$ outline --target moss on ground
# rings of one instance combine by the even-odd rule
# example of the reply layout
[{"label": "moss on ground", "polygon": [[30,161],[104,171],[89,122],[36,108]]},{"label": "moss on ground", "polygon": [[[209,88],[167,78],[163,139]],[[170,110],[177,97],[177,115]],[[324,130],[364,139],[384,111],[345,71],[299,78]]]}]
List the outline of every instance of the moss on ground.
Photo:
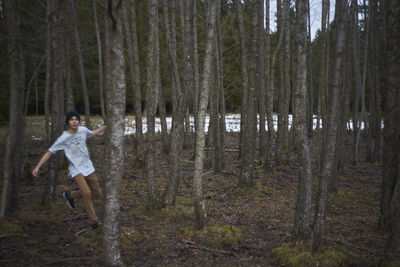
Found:
[{"label": "moss on ground", "polygon": [[299,241],[295,241],[286,243],[272,250],[272,255],[275,259],[280,265],[289,266],[344,266],[348,260],[348,257],[344,253],[337,251],[332,248],[324,246],[320,247],[317,251],[312,252],[309,245],[303,242]]},{"label": "moss on ground", "polygon": [[7,222],[4,222],[0,227],[0,233],[5,235],[12,234],[22,234],[25,232],[22,226],[15,224]]},{"label": "moss on ground", "polygon": [[256,183],[255,186],[251,187],[237,187],[232,191],[232,195],[235,196],[249,197],[255,200],[265,199],[267,197],[272,195],[273,194],[273,190],[265,186],[264,186],[260,183]]},{"label": "moss on ground", "polygon": [[240,241],[244,240],[247,236],[243,230],[238,227],[230,225],[209,225],[201,230],[197,230],[192,226],[183,229],[182,232],[183,236],[196,242],[213,248],[230,247],[236,247],[239,245]]}]

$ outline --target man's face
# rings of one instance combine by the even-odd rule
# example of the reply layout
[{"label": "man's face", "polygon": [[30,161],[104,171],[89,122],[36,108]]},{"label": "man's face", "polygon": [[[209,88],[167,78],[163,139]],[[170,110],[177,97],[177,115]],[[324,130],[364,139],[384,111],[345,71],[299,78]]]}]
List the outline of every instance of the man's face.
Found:
[{"label": "man's face", "polygon": [[75,130],[77,129],[80,122],[76,116],[72,116],[70,120],[69,121],[69,125],[70,129]]}]

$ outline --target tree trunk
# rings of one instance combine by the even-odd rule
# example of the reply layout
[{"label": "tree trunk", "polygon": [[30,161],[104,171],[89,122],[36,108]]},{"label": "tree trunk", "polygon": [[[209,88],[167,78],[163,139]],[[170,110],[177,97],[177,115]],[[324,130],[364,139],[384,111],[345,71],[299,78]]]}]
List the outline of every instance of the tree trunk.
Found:
[{"label": "tree trunk", "polygon": [[240,130],[239,153],[239,157],[241,158],[243,157],[244,141],[244,135],[246,126],[245,123],[247,121],[246,116],[246,107],[248,96],[248,82],[249,84],[248,76],[246,48],[245,35],[244,22],[243,13],[244,7],[242,3],[238,1],[235,2],[236,6],[237,18],[238,22],[240,49],[240,56],[241,78],[242,82],[241,97],[241,106],[240,104],[241,112]]},{"label": "tree trunk", "polygon": [[331,83],[331,90],[328,122],[326,129],[326,144],[324,144],[324,148],[322,156],[321,173],[320,182],[318,188],[316,213],[314,218],[313,233],[314,244],[318,245],[322,238],[326,220],[326,212],[328,191],[329,179],[332,171],[334,159],[337,136],[338,120],[338,100],[341,83],[341,71],[343,64],[343,55],[345,40],[345,17],[347,10],[347,2],[344,0],[336,0],[335,11],[335,21],[336,23],[334,45],[334,66]]},{"label": "tree trunk", "polygon": [[149,203],[152,207],[158,206],[158,191],[156,181],[155,170],[156,166],[155,159],[155,116],[158,104],[157,105],[158,93],[158,88],[159,66],[158,68],[159,63],[158,38],[158,0],[152,0],[148,2],[149,18],[148,46],[147,63],[146,101],[147,121],[147,141],[146,164],[146,170],[148,187]]},{"label": "tree trunk", "polygon": [[196,221],[196,226],[199,230],[204,227],[206,222],[206,206],[203,194],[202,186],[203,182],[202,176],[203,172],[204,146],[205,142],[205,119],[207,108],[210,84],[212,77],[212,57],[215,41],[214,41],[216,18],[216,13],[217,5],[216,0],[212,0],[209,5],[207,25],[207,41],[203,68],[202,83],[200,94],[198,112],[196,121],[198,122],[196,134],[196,148],[193,183],[193,196]]},{"label": "tree trunk", "polygon": [[284,35],[284,45],[285,51],[281,50],[280,60],[279,65],[280,70],[279,74],[280,78],[279,86],[278,99],[278,127],[276,147],[276,165],[281,165],[288,161],[288,114],[289,110],[290,90],[289,74],[290,70],[290,39],[289,22],[290,0],[283,0],[283,6],[281,23],[280,28]]},{"label": "tree trunk", "polygon": [[308,98],[307,96],[308,104],[307,114],[308,120],[308,135],[310,139],[312,138],[313,134],[313,130],[314,108],[314,98],[313,85],[312,56],[312,50],[311,29],[311,21],[310,12],[311,14],[310,5],[310,0],[308,0],[307,3],[308,28],[308,44],[307,48],[308,56],[309,69],[308,74],[309,82],[308,91]]},{"label": "tree trunk", "polygon": [[125,124],[124,119],[125,115],[126,95],[124,53],[121,20],[121,5],[117,2],[112,0],[108,2],[106,12],[106,20],[108,20],[108,26],[105,30],[109,30],[108,36],[110,41],[108,62],[105,63],[110,67],[111,80],[108,81],[109,89],[107,96],[107,116],[108,126],[105,138],[104,184],[105,194],[104,200],[103,229],[103,240],[105,264],[108,266],[119,266],[123,265],[119,246],[120,210],[120,192],[122,181],[122,177],[124,162],[124,134]]},{"label": "tree trunk", "polygon": [[[63,56],[64,48],[63,44],[64,42],[63,35],[64,37],[64,22],[65,2],[58,0],[50,2],[51,26],[52,76],[52,85],[51,126],[51,144],[61,135],[64,128],[64,84],[63,80],[64,60]],[[59,168],[62,158],[62,152],[57,152],[54,157],[50,158],[48,166],[48,171],[46,177],[46,183],[42,201],[46,205],[55,201],[55,192]]]},{"label": "tree trunk", "polygon": [[193,145],[194,151],[194,155],[196,152],[195,153],[196,146],[196,134],[197,128],[196,128],[198,124],[196,121],[197,117],[196,115],[198,111],[199,93],[199,62],[198,58],[197,29],[197,15],[196,0],[191,0],[193,1],[192,6],[193,4],[192,29],[192,48],[191,53],[192,51],[193,65],[193,108],[194,126],[195,124],[194,131],[194,147]]},{"label": "tree trunk", "polygon": [[[351,12],[352,18],[351,22],[352,34],[353,62],[355,82],[355,92],[353,108],[353,123],[354,147],[353,151],[354,155],[354,164],[358,163],[359,138],[360,138],[358,122],[359,112],[359,106],[361,95],[362,87],[361,76],[359,50],[359,43],[360,37],[359,39],[358,16],[358,5],[357,0],[352,0],[351,7]],[[367,49],[367,44],[364,48]]]},{"label": "tree trunk", "polygon": [[[170,57],[170,61],[173,72],[173,76],[175,77],[176,91],[176,102],[177,106],[174,107],[173,114],[171,132],[169,167],[169,178],[163,201],[163,205],[174,205],[179,185],[180,173],[180,156],[183,144],[184,124],[184,120],[189,102],[189,94],[191,86],[191,80],[190,75],[185,75],[183,87],[178,85],[180,81],[179,69],[176,63],[176,48],[172,39],[169,31],[168,10],[164,1],[163,11],[164,9],[164,18],[166,30],[167,42]],[[184,23],[185,30],[184,28],[183,56],[186,60],[184,62],[184,68],[188,73],[192,73],[192,60],[189,54],[190,42],[186,36],[190,36],[190,24]],[[181,12],[181,16],[190,17],[192,9],[189,2],[186,2],[185,12]],[[188,22],[190,20],[184,19]]]},{"label": "tree trunk", "polygon": [[99,86],[99,93],[101,113],[104,123],[105,121],[106,115],[105,111],[104,96],[104,86],[103,69],[102,48],[100,33],[98,22],[97,10],[96,3],[97,0],[93,0],[94,20],[95,25],[96,37],[98,53],[99,81],[98,80]]},{"label": "tree trunk", "polygon": [[143,142],[142,109],[142,105],[140,76],[139,59],[138,43],[137,30],[136,7],[136,0],[130,0],[130,7],[132,38],[133,52],[134,74],[134,80],[132,81],[134,85],[134,103],[135,113],[136,135],[136,149],[138,157],[142,158],[144,153],[143,148]]},{"label": "tree trunk", "polygon": [[16,211],[18,202],[18,181],[21,177],[23,164],[21,160],[24,146],[24,117],[23,117],[25,77],[25,65],[19,32],[19,28],[18,1],[3,1],[4,8],[5,26],[8,33],[7,48],[9,54],[8,58],[9,78],[10,82],[9,86],[10,90],[9,108],[9,124],[6,142],[6,148],[4,157],[3,184],[1,199],[0,214],[0,219]]},{"label": "tree trunk", "polygon": [[384,134],[383,157],[383,176],[381,189],[380,212],[379,224],[381,228],[389,228],[392,232],[391,241],[389,241],[386,250],[386,256],[391,258],[396,250],[394,244],[399,242],[398,219],[396,222],[394,213],[399,212],[391,208],[391,202],[398,207],[398,202],[394,201],[395,185],[399,183],[400,178],[399,173],[400,137],[400,127],[398,119],[398,114],[400,114],[400,93],[398,87],[400,83],[399,75],[400,67],[399,53],[400,49],[398,41],[400,37],[399,30],[400,29],[399,16],[400,5],[397,1],[391,0],[385,4],[384,11],[384,17],[386,17],[386,23],[383,28],[387,35],[385,57],[386,59],[385,70],[387,74],[386,82],[387,86],[385,101],[384,120]]},{"label": "tree trunk", "polygon": [[258,17],[259,21],[258,24],[260,25],[258,34],[259,42],[258,48],[259,52],[258,51],[259,57],[257,63],[257,76],[258,84],[259,100],[259,128],[259,154],[262,159],[266,158],[265,157],[267,140],[265,127],[266,121],[266,96],[265,75],[265,39],[264,18],[264,0],[259,0]]},{"label": "tree trunk", "polygon": [[86,77],[81,47],[79,32],[78,27],[76,13],[75,0],[69,0],[70,2],[70,9],[72,17],[73,30],[74,34],[74,39],[76,47],[78,60],[79,64],[82,87],[82,90],[84,101],[85,118],[86,126],[87,128],[91,129],[90,115],[89,98],[86,81]]},{"label": "tree trunk", "polygon": [[249,54],[251,55],[250,63],[248,69],[248,74],[249,80],[247,102],[245,106],[246,110],[246,119],[244,131],[243,156],[241,160],[241,164],[239,180],[239,186],[254,186],[254,179],[253,175],[254,169],[255,147],[255,143],[257,128],[256,103],[256,66],[258,57],[257,40],[259,21],[257,11],[257,0],[253,0],[251,3],[251,9],[252,15],[251,26],[252,28],[250,41],[251,49]]},{"label": "tree trunk", "polygon": [[71,84],[72,80],[72,65],[71,40],[73,37],[73,29],[72,18],[70,10],[66,9],[65,16],[65,34],[64,41],[65,39],[64,48],[64,61],[65,59],[64,67],[65,93],[65,102],[67,111],[71,110],[75,110],[73,92]]},{"label": "tree trunk", "polygon": [[308,0],[296,0],[296,47],[297,45],[296,54],[296,84],[294,97],[296,113],[294,113],[296,123],[292,129],[294,129],[297,156],[299,164],[299,178],[294,225],[294,231],[296,235],[302,238],[309,238],[311,231],[310,227],[311,209],[312,177],[310,147],[308,136],[307,115],[307,4]]},{"label": "tree trunk", "polygon": [[47,145],[50,145],[50,136],[49,123],[50,111],[49,102],[50,98],[51,66],[51,32],[50,11],[51,7],[50,6],[50,1],[52,0],[47,0],[46,3],[46,67],[45,90],[44,103],[45,123],[45,127],[46,139]]}]

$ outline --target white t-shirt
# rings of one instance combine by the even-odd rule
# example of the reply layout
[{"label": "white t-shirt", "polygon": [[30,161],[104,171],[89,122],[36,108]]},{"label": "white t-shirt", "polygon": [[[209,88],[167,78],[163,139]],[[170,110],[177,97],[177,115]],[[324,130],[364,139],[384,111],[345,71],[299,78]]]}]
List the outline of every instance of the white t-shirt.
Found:
[{"label": "white t-shirt", "polygon": [[83,176],[87,176],[95,171],[92,161],[90,159],[88,150],[86,144],[86,139],[92,136],[93,132],[85,127],[79,125],[76,133],[69,133],[68,131],[64,131],[63,133],[48,150],[53,154],[60,150],[64,150],[66,156],[70,163],[69,166],[69,176],[72,178],[81,173]]}]

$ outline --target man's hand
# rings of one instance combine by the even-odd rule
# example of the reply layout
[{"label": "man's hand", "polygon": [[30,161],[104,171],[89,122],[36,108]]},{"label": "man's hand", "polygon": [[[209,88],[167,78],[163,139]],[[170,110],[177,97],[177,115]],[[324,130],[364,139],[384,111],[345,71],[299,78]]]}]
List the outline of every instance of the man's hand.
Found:
[{"label": "man's hand", "polygon": [[108,126],[103,126],[93,131],[93,135],[91,136],[94,136],[100,133],[105,131],[107,127]]},{"label": "man's hand", "polygon": [[39,170],[40,169],[36,167],[32,172],[32,175],[37,178],[39,177],[38,174]]}]

